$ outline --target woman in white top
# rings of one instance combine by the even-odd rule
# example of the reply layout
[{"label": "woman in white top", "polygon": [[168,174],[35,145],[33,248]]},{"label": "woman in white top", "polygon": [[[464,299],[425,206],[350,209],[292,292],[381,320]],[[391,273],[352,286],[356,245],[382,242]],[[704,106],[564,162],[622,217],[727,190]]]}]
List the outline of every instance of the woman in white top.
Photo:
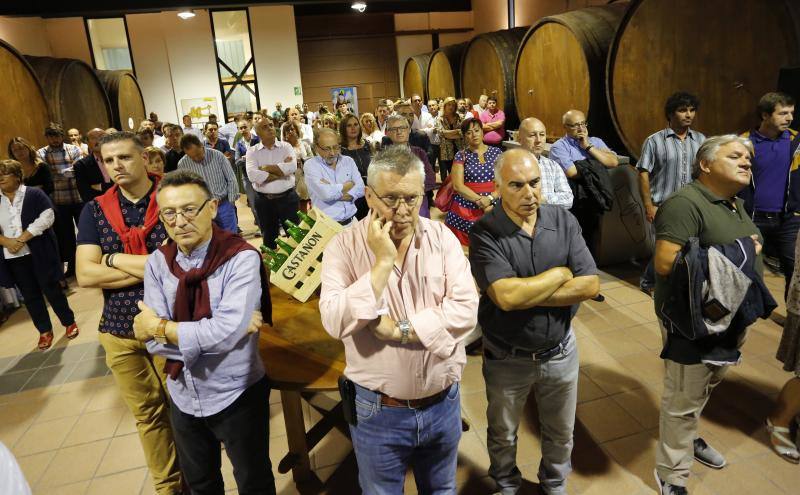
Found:
[{"label": "woman in white top", "polygon": [[295,173],[296,182],[295,187],[297,193],[300,198],[300,207],[302,211],[308,211],[310,202],[310,199],[304,177],[303,166],[304,162],[313,156],[313,152],[310,145],[306,141],[299,138],[300,129],[297,122],[291,120],[284,123],[281,129],[281,134],[284,138],[284,141],[292,145],[295,155],[297,166]]},{"label": "woman in white top", "polygon": [[73,313],[59,284],[63,277],[63,267],[59,254],[55,235],[52,228],[55,216],[50,198],[40,189],[23,185],[22,165],[17,160],[1,160],[0,165],[0,262],[0,285],[7,287],[17,286],[22,294],[34,325],[40,334],[38,348],[43,351],[50,347],[54,338],[52,326],[45,301],[45,296],[64,327],[67,339],[77,338],[79,331]]},{"label": "woman in white top", "polygon": [[369,142],[373,153],[377,151],[380,147],[381,142],[385,134],[379,129],[375,116],[371,113],[368,112],[361,115],[360,122],[364,138]]}]

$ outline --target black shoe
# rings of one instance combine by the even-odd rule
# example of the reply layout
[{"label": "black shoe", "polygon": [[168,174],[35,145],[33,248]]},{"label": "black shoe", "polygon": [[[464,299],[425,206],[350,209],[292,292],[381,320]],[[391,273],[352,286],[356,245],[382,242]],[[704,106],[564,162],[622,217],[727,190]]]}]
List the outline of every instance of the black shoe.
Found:
[{"label": "black shoe", "polygon": [[593,301],[600,302],[604,302],[605,300],[604,296],[601,294],[599,294],[593,298],[592,299]]},{"label": "black shoe", "polygon": [[656,480],[660,495],[688,495],[688,490],[684,487],[674,485],[667,483],[661,480],[656,470],[654,470],[654,475]]}]

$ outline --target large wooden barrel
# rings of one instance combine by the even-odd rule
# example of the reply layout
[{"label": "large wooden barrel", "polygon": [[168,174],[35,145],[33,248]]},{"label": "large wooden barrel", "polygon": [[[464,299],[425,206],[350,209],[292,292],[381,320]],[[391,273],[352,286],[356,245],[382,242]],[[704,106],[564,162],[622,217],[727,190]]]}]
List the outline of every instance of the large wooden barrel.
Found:
[{"label": "large wooden barrel", "polygon": [[50,120],[49,111],[42,87],[34,71],[22,55],[10,45],[0,39],[0,80],[4,89],[0,93],[0,107],[3,111],[5,118],[0,119],[0,156],[6,158],[7,145],[13,137],[23,137],[38,146],[45,146],[44,130]]},{"label": "large wooden barrel", "polygon": [[678,90],[688,91],[700,97],[700,107],[694,128],[708,135],[744,131],[757,123],[755,105],[763,94],[776,89],[779,71],[782,66],[795,65],[800,61],[800,44],[791,9],[799,9],[795,0],[636,0],[630,7],[620,25],[609,53],[607,69],[607,96],[614,124],[629,153],[637,158],[647,136],[665,126],[664,103],[669,95]]},{"label": "large wooden barrel", "polygon": [[413,55],[405,62],[403,77],[403,93],[406,98],[410,98],[412,94],[419,94],[423,99],[427,99],[427,73],[431,55],[430,53]]},{"label": "large wooden barrel", "polygon": [[61,124],[65,131],[70,128],[77,128],[83,133],[95,127],[106,128],[111,127],[111,111],[108,99],[104,89],[93,69],[81,60],[27,56],[27,59],[33,67],[42,84],[53,121]]},{"label": "large wooden barrel", "polygon": [[464,43],[442,47],[432,52],[427,74],[427,84],[428,98],[434,98],[459,97],[461,89],[461,63],[467,44],[465,41]]},{"label": "large wooden barrel", "polygon": [[514,87],[514,66],[516,55],[522,40],[528,28],[523,27],[481,34],[472,39],[465,50],[461,68],[461,82],[462,96],[470,98],[476,103],[481,94],[494,95],[498,98],[498,106],[504,111],[506,118],[505,128],[515,128],[519,122],[516,109]]},{"label": "large wooden barrel", "polygon": [[120,130],[135,132],[140,124],[146,117],[145,107],[141,90],[135,77],[130,71],[120,70],[97,70],[95,71],[105,90],[111,106],[114,127]]},{"label": "large wooden barrel", "polygon": [[622,3],[596,7],[591,7],[542,18],[528,30],[518,52],[515,67],[515,93],[519,118],[536,117],[544,123],[550,137],[563,135],[562,115],[569,109],[577,109],[585,112],[591,133],[607,140],[616,133],[611,122],[605,94],[605,67],[609,47],[628,4]]}]

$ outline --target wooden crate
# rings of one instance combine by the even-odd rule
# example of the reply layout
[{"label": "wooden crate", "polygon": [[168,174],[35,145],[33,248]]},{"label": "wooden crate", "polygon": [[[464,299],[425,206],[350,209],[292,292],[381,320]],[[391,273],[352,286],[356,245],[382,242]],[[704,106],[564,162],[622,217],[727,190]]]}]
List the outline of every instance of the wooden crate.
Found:
[{"label": "wooden crate", "polygon": [[[308,214],[315,220],[315,224],[304,237],[303,242],[298,244],[278,270],[271,273],[270,278],[271,283],[301,302],[306,302],[321,283],[321,264],[322,254],[326,245],[331,241],[336,234],[342,231],[344,227],[317,208],[313,208]],[[290,245],[296,244],[293,239],[283,239]]]}]

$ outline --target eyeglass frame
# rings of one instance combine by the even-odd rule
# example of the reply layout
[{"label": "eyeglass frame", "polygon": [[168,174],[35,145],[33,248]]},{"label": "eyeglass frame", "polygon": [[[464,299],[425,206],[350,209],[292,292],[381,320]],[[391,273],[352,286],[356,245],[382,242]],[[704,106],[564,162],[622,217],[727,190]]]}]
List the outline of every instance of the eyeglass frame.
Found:
[{"label": "eyeglass frame", "polygon": [[415,208],[420,198],[424,196],[424,194],[413,195],[413,203],[408,201],[409,196],[396,197],[397,202],[397,206],[392,206],[388,204],[384,198],[392,196],[380,196],[371,185],[366,186],[371,190],[380,201],[388,208],[396,212],[403,203],[411,210]]},{"label": "eyeglass frame", "polygon": [[394,132],[405,131],[410,132],[411,128],[411,127],[407,125],[405,126],[400,126],[388,127],[386,128],[386,132]]},{"label": "eyeglass frame", "polygon": [[577,129],[582,127],[584,128],[588,128],[588,122],[584,121],[585,122],[581,122],[570,124],[565,124],[567,123],[563,124],[570,129]]},{"label": "eyeglass frame", "polygon": [[172,220],[168,220],[165,216],[163,210],[159,210],[159,216],[161,220],[169,225],[173,225],[177,222],[178,215],[182,215],[187,222],[191,223],[197,218],[204,208],[213,198],[207,198],[203,203],[191,217],[187,216],[187,212],[185,210],[180,210],[176,209],[174,212],[175,216]]}]

